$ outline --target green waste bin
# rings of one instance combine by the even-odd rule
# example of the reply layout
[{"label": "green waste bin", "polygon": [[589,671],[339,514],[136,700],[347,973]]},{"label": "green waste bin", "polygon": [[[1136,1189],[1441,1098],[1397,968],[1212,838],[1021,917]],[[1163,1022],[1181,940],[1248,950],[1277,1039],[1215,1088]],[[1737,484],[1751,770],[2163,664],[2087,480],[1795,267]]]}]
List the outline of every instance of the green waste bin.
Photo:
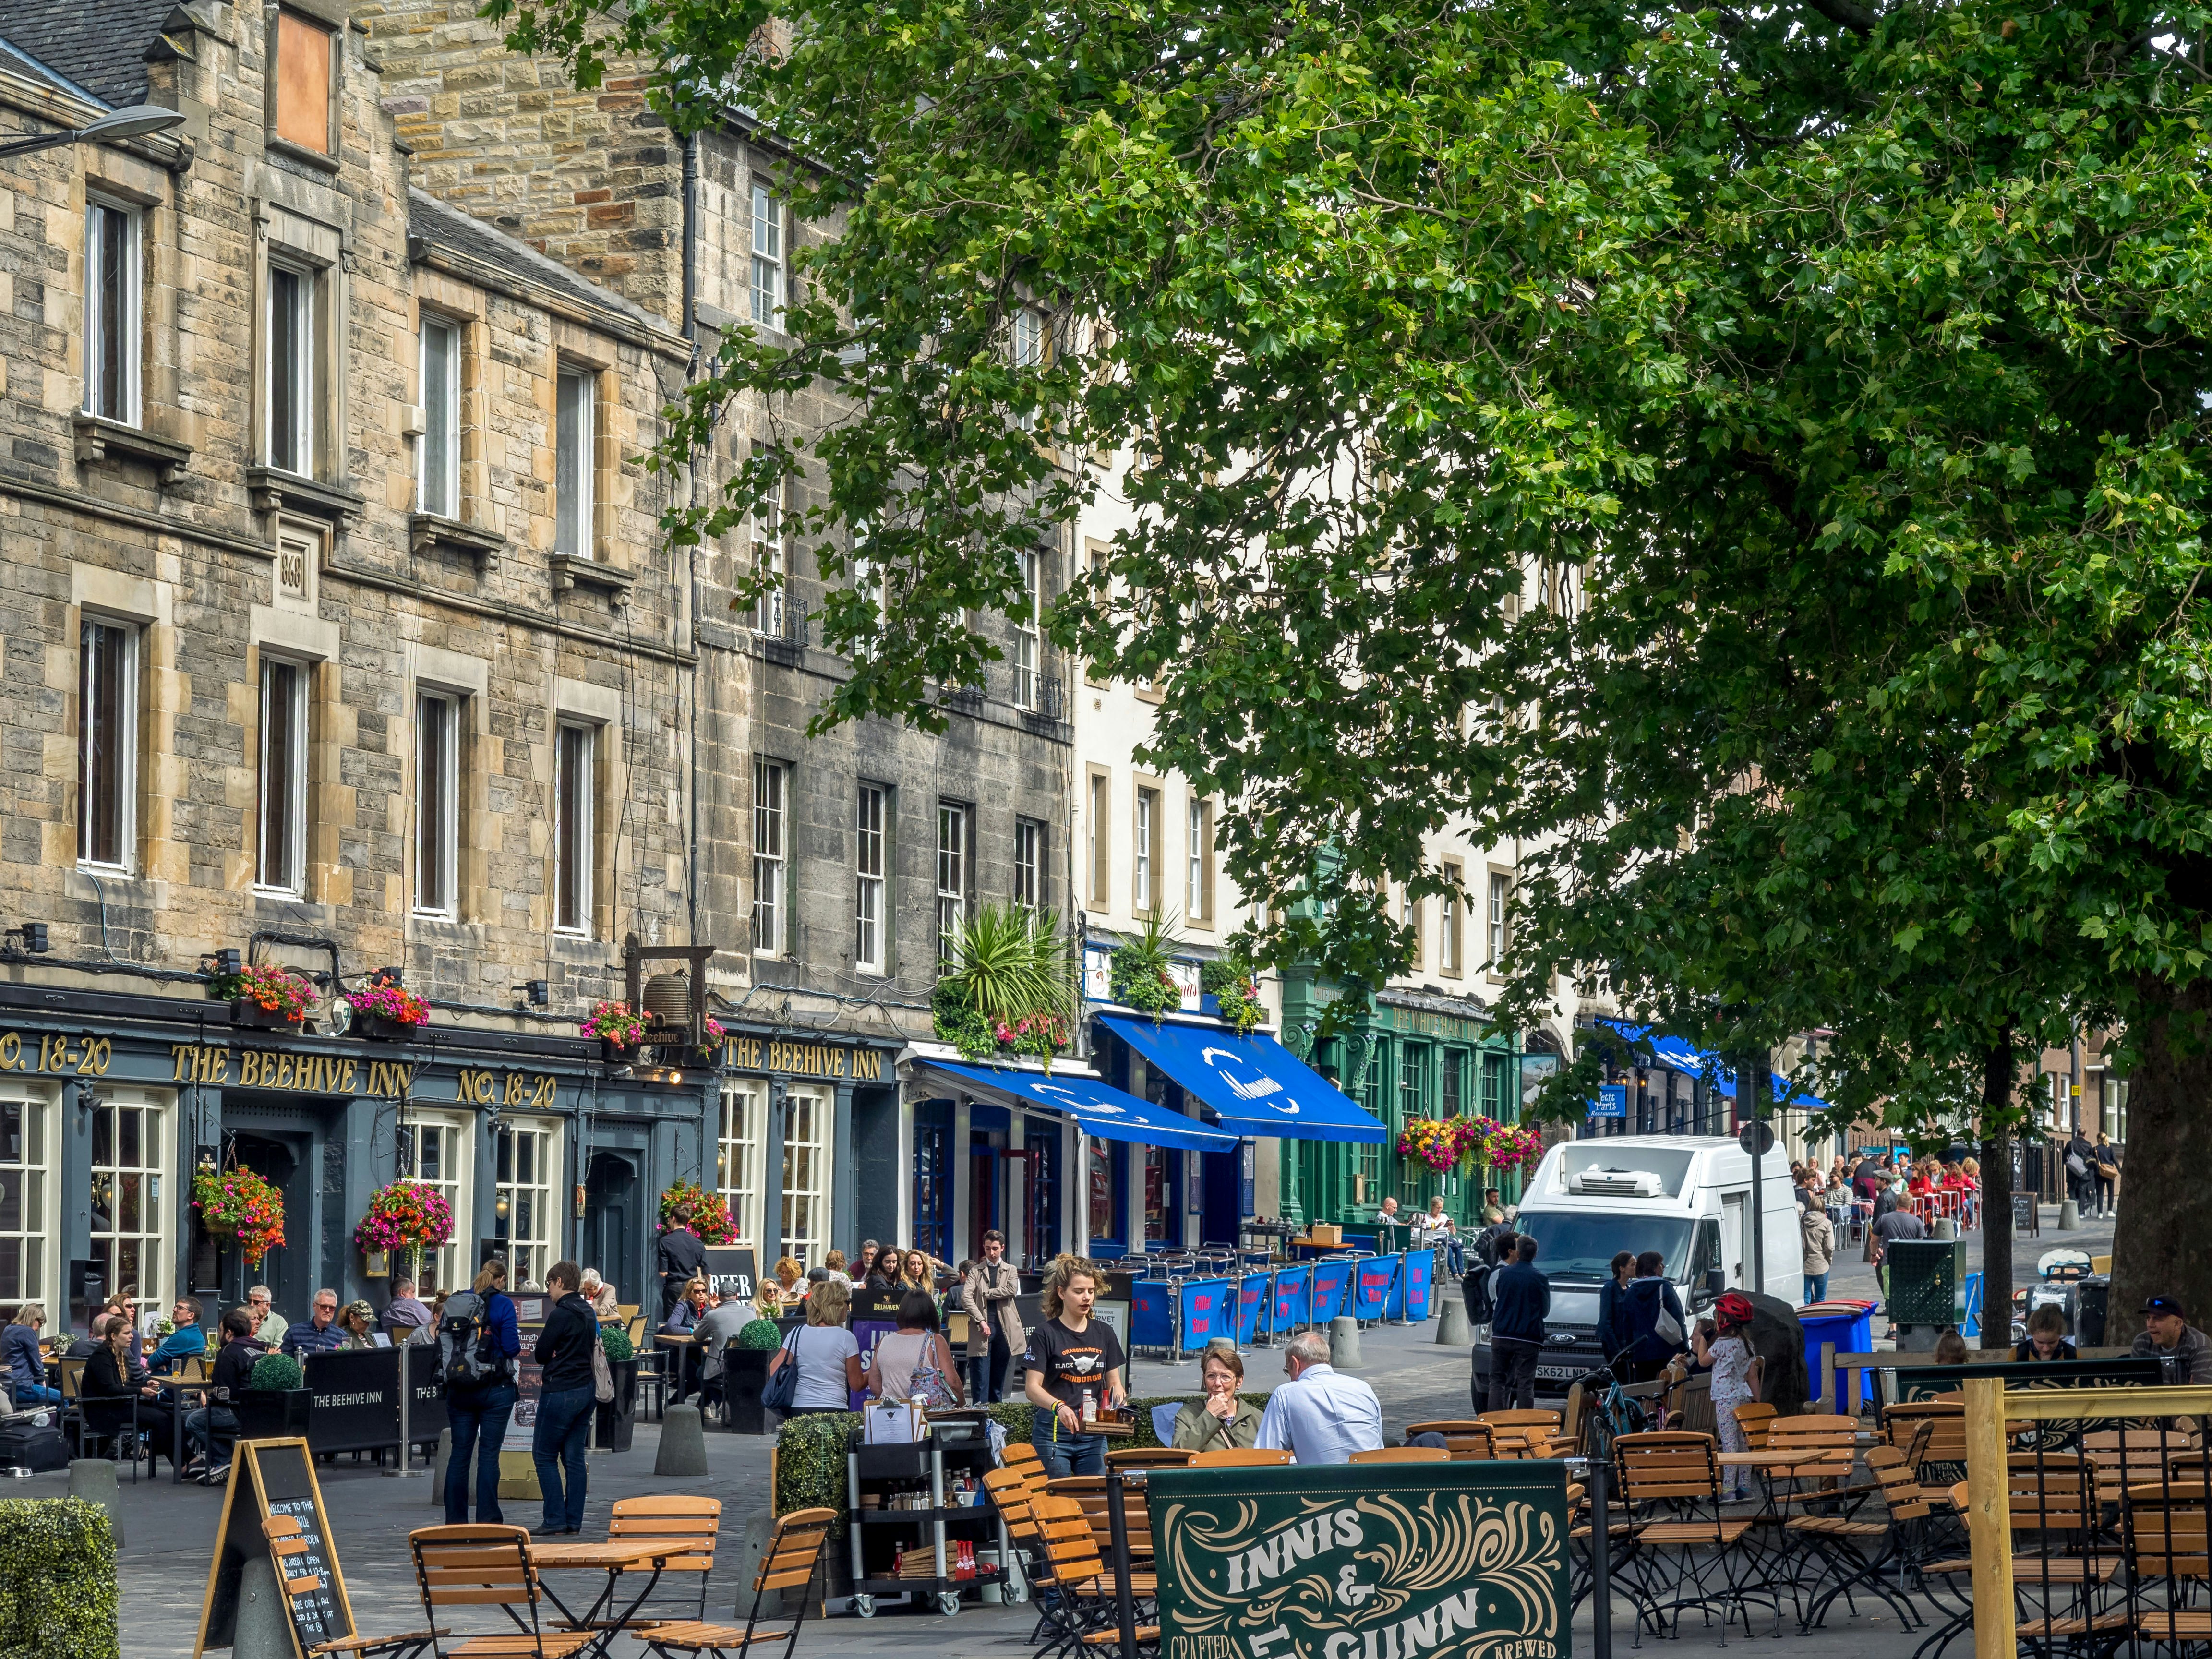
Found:
[{"label": "green waste bin", "polygon": [[1966,1241],[1955,1240],[1899,1240],[1887,1245],[1885,1255],[1888,1275],[1888,1309],[1893,1322],[1901,1328],[1962,1326],[1965,1318],[1967,1286]]}]

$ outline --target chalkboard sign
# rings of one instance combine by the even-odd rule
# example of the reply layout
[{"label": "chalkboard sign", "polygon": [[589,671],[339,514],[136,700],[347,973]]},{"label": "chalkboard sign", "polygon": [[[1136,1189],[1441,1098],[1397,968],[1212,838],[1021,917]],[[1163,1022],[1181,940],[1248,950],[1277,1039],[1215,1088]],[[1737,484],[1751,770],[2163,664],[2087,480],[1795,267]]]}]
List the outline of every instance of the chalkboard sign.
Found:
[{"label": "chalkboard sign", "polygon": [[[203,1604],[194,1659],[209,1649],[234,1645],[241,1577],[250,1559],[270,1559],[280,1583],[314,1578],[313,1586],[286,1599],[298,1659],[318,1644],[351,1637],[356,1630],[307,1442],[291,1438],[238,1441]],[[296,1520],[304,1550],[281,1559],[275,1558],[261,1525],[264,1517],[285,1515]]]},{"label": "chalkboard sign", "polygon": [[705,1262],[701,1273],[707,1280],[711,1291],[720,1294],[726,1301],[732,1299],[750,1303],[757,1291],[757,1259],[752,1247],[726,1246],[710,1246],[704,1249]]},{"label": "chalkboard sign", "polygon": [[2012,1198],[2013,1224],[2016,1233],[2039,1234],[2036,1195],[2030,1193],[2015,1193]]}]

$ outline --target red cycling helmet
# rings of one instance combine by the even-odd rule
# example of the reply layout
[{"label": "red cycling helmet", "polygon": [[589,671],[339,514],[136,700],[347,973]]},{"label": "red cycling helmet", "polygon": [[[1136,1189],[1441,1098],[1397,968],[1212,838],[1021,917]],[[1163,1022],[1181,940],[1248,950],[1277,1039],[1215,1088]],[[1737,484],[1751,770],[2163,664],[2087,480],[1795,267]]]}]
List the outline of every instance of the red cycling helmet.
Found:
[{"label": "red cycling helmet", "polygon": [[1720,1297],[1716,1304],[1717,1322],[1723,1328],[1749,1324],[1754,1317],[1755,1309],[1748,1297],[1740,1292],[1731,1291]]}]

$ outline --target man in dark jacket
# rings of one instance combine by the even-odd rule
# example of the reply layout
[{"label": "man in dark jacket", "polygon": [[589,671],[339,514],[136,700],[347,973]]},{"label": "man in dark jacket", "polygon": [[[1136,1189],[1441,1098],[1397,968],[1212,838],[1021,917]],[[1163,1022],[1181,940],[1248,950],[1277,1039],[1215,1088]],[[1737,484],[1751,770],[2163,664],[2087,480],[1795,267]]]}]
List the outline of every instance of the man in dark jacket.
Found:
[{"label": "man in dark jacket", "polygon": [[544,1503],[543,1522],[532,1534],[580,1534],[586,1499],[586,1438],[595,1404],[592,1353],[599,1340],[598,1320],[588,1302],[580,1295],[581,1267],[572,1261],[562,1261],[547,1271],[546,1289],[552,1303],[533,1352],[543,1376],[532,1449]]},{"label": "man in dark jacket", "polygon": [[[1636,1278],[1624,1289],[1623,1303],[1632,1346],[1623,1382],[1633,1384],[1651,1381],[1663,1370],[1674,1354],[1686,1348],[1687,1323],[1676,1287],[1664,1275],[1664,1259],[1658,1251],[1645,1251],[1636,1260]],[[1671,1335],[1660,1330],[1664,1320],[1671,1320]]]},{"label": "man in dark jacket", "polygon": [[1545,1320],[1550,1307],[1549,1281],[1534,1265],[1539,1249],[1536,1239],[1524,1236],[1518,1239],[1515,1262],[1498,1269],[1492,1286],[1491,1410],[1528,1409],[1534,1407],[1535,1370],[1546,1336]]},{"label": "man in dark jacket", "polygon": [[2162,1295],[2151,1297],[2140,1310],[2145,1328],[2136,1336],[2130,1351],[2133,1358],[2154,1357],[2160,1362],[2163,1382],[2173,1385],[2212,1383],[2212,1341],[2203,1330],[2190,1325],[2184,1304],[2176,1297]]},{"label": "man in dark jacket", "polygon": [[234,1407],[249,1384],[252,1366],[264,1351],[252,1335],[253,1319],[245,1308],[234,1308],[222,1316],[218,1331],[222,1346],[212,1368],[210,1393],[204,1407],[189,1412],[184,1422],[185,1436],[194,1462],[204,1470],[228,1466],[238,1425]]},{"label": "man in dark jacket", "polygon": [[658,1249],[661,1281],[661,1310],[659,1323],[665,1323],[690,1279],[700,1275],[707,1261],[704,1243],[687,1229],[678,1227],[660,1236]]},{"label": "man in dark jacket", "polygon": [[2077,1212],[2087,1212],[2094,1208],[2095,1147],[2078,1126],[2066,1144],[2062,1160],[2066,1171],[2069,1194],[2077,1204]]}]

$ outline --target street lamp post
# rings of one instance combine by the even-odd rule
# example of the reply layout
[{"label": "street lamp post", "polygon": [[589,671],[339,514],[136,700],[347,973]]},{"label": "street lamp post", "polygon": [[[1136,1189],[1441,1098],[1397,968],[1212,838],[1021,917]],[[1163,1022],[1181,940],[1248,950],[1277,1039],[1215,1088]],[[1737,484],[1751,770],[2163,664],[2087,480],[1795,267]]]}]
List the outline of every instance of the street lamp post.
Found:
[{"label": "street lamp post", "polygon": [[83,127],[0,143],[0,159],[76,143],[111,143],[169,130],[185,122],[183,112],[160,106],[141,104],[110,112]]}]

